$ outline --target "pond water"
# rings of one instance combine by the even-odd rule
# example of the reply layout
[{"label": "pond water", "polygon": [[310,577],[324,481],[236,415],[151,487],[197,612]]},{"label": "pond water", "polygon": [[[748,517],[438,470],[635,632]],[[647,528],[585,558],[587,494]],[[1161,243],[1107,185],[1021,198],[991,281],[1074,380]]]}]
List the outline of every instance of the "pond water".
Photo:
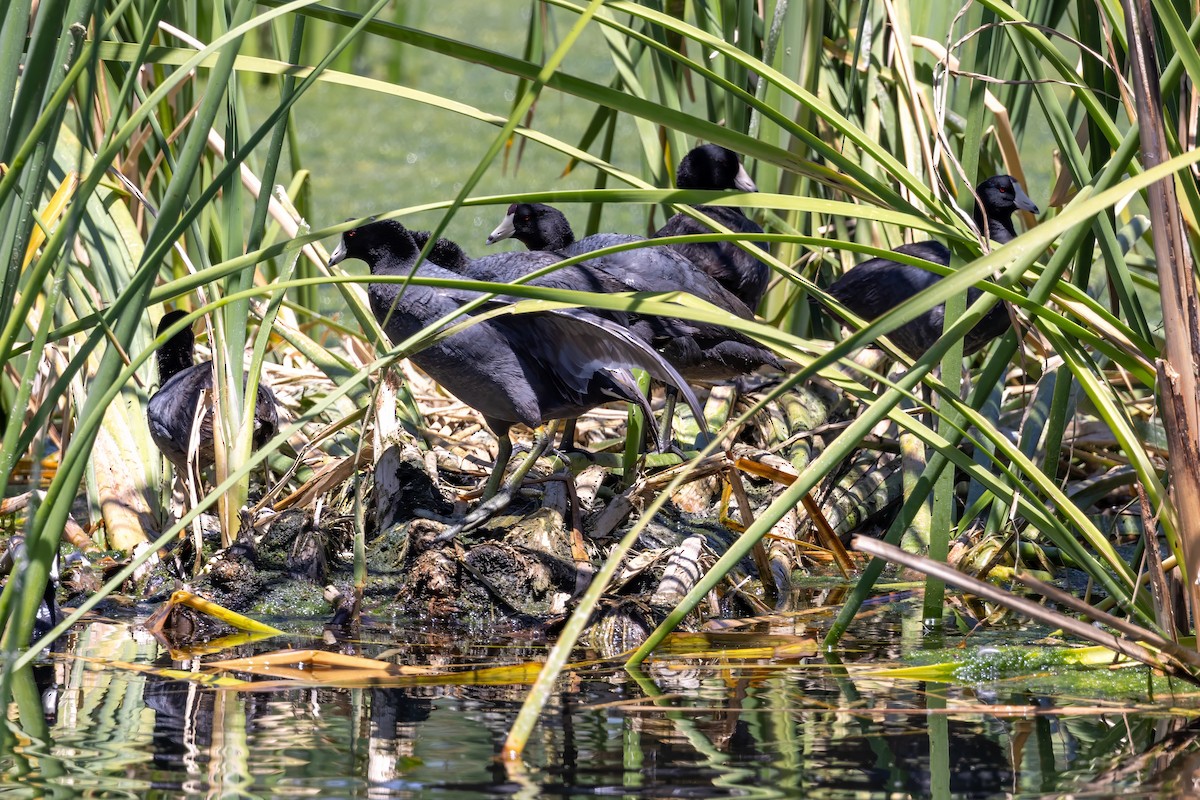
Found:
[{"label": "pond water", "polygon": [[[872,677],[863,669],[905,665],[900,655],[921,641],[917,602],[901,602],[855,628],[840,656],[845,668],[817,656],[730,658],[715,647],[755,646],[771,640],[801,642],[814,635],[801,618],[771,620],[723,635],[702,655],[663,658],[636,675],[612,663],[581,664],[562,679],[529,744],[520,770],[495,760],[527,689],[527,670],[397,680],[390,686],[339,688],[268,679],[227,687],[201,684],[202,663],[232,652],[176,660],[133,622],[94,622],[73,632],[61,653],[41,663],[36,676],[42,713],[7,710],[12,740],[0,760],[0,794],[15,797],[493,797],[521,796],[722,797],[1174,797],[1192,787],[1200,762],[1192,716],[1196,698],[1148,678],[1145,670],[1091,671],[1084,680],[1047,671],[1006,678],[997,671],[984,683],[946,684]],[[540,659],[547,644],[521,633],[453,637],[401,624],[395,631],[373,630],[369,640],[326,645],[318,632],[239,647],[233,656],[292,647],[330,649],[423,667],[519,665]],[[947,634],[933,660],[989,648],[985,639]]]}]

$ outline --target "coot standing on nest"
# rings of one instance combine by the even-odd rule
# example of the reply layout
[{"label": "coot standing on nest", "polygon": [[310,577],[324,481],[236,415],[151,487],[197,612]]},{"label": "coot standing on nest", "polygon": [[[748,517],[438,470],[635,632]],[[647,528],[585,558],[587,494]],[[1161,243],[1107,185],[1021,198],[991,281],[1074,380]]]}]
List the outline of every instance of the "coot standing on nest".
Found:
[{"label": "coot standing on nest", "polygon": [[[190,327],[185,327],[160,346],[156,354],[160,385],[159,390],[149,398],[147,409],[147,419],[153,441],[181,475],[187,474],[188,453],[197,414],[202,413],[197,436],[196,460],[201,470],[214,462],[213,415],[211,404],[198,412],[205,391],[213,388],[213,373],[211,361],[193,364],[194,335]],[[278,416],[274,394],[261,381],[258,386],[254,417],[253,443],[259,449],[278,432]],[[188,314],[183,310],[175,310],[164,314],[156,330],[159,336]]]},{"label": "coot standing on nest", "polygon": [[[783,369],[775,355],[749,338],[725,326],[663,316],[631,314],[630,330],[655,348],[689,380],[708,382],[737,378],[765,365]],[[606,291],[661,292],[686,291],[746,320],[755,315],[738,297],[680,253],[667,247],[646,246],[602,255],[563,269],[590,275],[601,274],[618,282],[619,288]],[[489,244],[511,236],[535,251],[548,251],[559,256],[573,257],[620,244],[644,241],[641,237],[612,233],[595,234],[577,242],[566,216],[554,207],[539,203],[510,205],[505,218],[487,239]],[[517,276],[500,274],[486,276],[491,262],[503,256],[494,256],[471,263],[470,274],[476,277],[508,281]],[[669,386],[660,448],[668,448],[676,397]],[[565,275],[558,279],[572,284],[566,288],[595,290]]]},{"label": "coot standing on nest", "polygon": [[[826,290],[856,315],[868,321],[877,318],[940,280],[942,276],[916,266],[878,257],[855,265]],[[1012,216],[1018,208],[1036,214],[1039,210],[1015,179],[1007,175],[997,175],[986,180],[977,187],[978,202],[974,209],[974,218],[980,229],[986,231],[988,238],[1003,245],[1016,237]],[[917,359],[942,335],[945,305],[941,304],[888,333],[887,337],[909,356]],[[975,352],[1008,329],[1010,321],[1006,305],[1002,302],[996,304],[964,338],[964,356]],[[950,265],[951,253],[945,245],[933,240],[900,246],[894,251],[946,266]],[[968,307],[980,296],[981,290],[971,287],[967,294]]]},{"label": "coot standing on nest", "polygon": [[[586,291],[631,292],[688,292],[744,319],[753,319],[753,311],[717,281],[671,248],[648,246],[598,256],[538,279],[534,283]],[[738,332],[723,326],[675,318],[633,314],[629,327],[641,338],[654,346],[689,380],[705,381],[724,380],[748,373],[764,365],[783,368],[775,355]],[[595,234],[577,242],[566,216],[558,209],[542,203],[511,204],[503,221],[486,240],[490,244],[511,236],[533,251],[543,251],[561,257],[573,257],[615,245],[643,241],[641,237],[612,233]],[[509,281],[522,274],[525,263],[514,263],[507,253],[475,260],[459,271],[479,279]]]},{"label": "coot standing on nest", "polygon": [[[770,266],[733,242],[721,241],[670,245],[734,294],[752,311],[756,310],[770,280]],[[692,149],[680,162],[676,175],[676,185],[678,189],[759,191],[735,152],[715,144],[705,144]],[[763,233],[762,228],[743,213],[740,208],[725,206],[695,206],[697,210],[736,233]],[[654,238],[709,233],[714,231],[702,222],[681,211],[673,216],[654,234]]]},{"label": "coot standing on nest", "polygon": [[[652,421],[646,401],[639,391],[629,368],[642,367],[655,377],[676,386],[699,413],[699,403],[676,371],[649,347],[617,325],[584,312],[544,312],[510,317],[500,316],[478,323],[410,355],[413,362],[451,393],[480,412],[499,440],[498,457],[484,494],[487,498],[496,492],[512,450],[509,429],[519,422],[535,428],[546,421],[573,417],[615,399],[639,404]],[[368,292],[372,311],[394,343],[400,343],[480,296],[478,292],[393,283],[371,283]],[[346,232],[330,258],[331,265],[350,257],[365,261],[375,276],[408,276],[420,252],[411,234],[396,220],[381,220]],[[417,276],[459,279],[458,275],[426,261],[415,271]],[[503,297],[490,303],[508,303]]]}]

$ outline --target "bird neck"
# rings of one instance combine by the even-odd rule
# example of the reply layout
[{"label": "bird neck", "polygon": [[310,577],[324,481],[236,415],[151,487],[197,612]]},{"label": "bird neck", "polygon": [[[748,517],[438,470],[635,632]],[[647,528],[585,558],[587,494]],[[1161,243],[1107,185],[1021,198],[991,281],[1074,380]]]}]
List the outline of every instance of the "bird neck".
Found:
[{"label": "bird neck", "polygon": [[165,384],[170,378],[193,365],[193,340],[186,332],[182,332],[170,340],[157,350],[156,357],[159,375],[159,386]]},{"label": "bird neck", "polygon": [[406,275],[411,272],[415,261],[416,251],[412,252],[411,257],[405,258],[399,256],[387,248],[378,248],[368,253],[365,259],[369,265],[372,275]]},{"label": "bird neck", "polygon": [[568,229],[554,228],[546,238],[544,247],[539,248],[543,250],[554,251],[562,250],[572,245],[576,241],[572,229]]},{"label": "bird neck", "polygon": [[1017,237],[1012,218],[1012,211],[1003,212],[988,210],[986,221],[986,229],[984,215],[977,203],[973,213],[974,219],[980,230],[986,232],[987,238],[1000,244],[1004,244]]}]

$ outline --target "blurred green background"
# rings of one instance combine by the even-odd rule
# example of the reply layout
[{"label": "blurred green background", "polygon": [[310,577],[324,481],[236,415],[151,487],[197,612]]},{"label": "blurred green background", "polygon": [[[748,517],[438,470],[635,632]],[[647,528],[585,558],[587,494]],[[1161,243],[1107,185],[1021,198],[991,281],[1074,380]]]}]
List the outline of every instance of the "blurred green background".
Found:
[{"label": "blurred green background", "polygon": [[[319,228],[345,219],[451,198],[480,161],[498,128],[450,111],[372,91],[320,84],[301,99],[294,110],[301,163],[311,171],[310,225]],[[338,65],[370,78],[392,78],[413,89],[452,98],[500,117],[509,115],[518,79],[490,69],[422,50],[408,58],[404,48],[369,35],[351,63]],[[533,8],[525,2],[481,3],[465,0],[407,2],[396,21],[518,57],[523,49]],[[563,175],[567,160],[533,142],[518,141],[506,155],[497,158],[473,194],[484,195],[524,191],[592,188],[595,176],[586,166]],[[536,103],[529,126],[569,142],[578,142],[594,110],[589,103],[549,90]],[[484,240],[504,215],[506,205],[461,209],[445,232],[473,255],[521,247],[513,240],[487,248]],[[571,51],[564,68],[573,74],[606,84],[613,75],[613,63],[602,38],[593,25]],[[600,229],[642,234],[655,207],[635,204],[607,204],[604,210]],[[642,174],[645,155],[634,135],[633,121],[623,115],[616,136],[617,166]],[[247,98],[249,109],[270,108],[278,96],[274,85],[251,80]],[[445,212],[434,211],[408,217],[409,227],[432,228]],[[583,230],[588,211],[582,206],[563,207],[578,232]],[[550,10],[556,32],[577,17]],[[322,22],[312,22],[311,39],[322,41]]]}]

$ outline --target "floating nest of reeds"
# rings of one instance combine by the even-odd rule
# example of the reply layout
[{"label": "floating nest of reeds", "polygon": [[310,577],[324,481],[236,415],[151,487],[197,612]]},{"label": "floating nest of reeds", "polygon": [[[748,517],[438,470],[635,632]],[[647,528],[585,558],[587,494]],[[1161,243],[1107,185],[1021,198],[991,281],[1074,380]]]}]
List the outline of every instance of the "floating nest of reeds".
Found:
[{"label": "floating nest of reeds", "polygon": [[[445,394],[414,367],[402,365],[404,384],[425,415],[426,428],[414,432],[394,422],[388,381],[375,405],[372,442],[333,456],[323,450],[305,458],[308,480],[254,517],[245,513],[238,541],[208,558],[200,575],[189,583],[199,594],[252,616],[306,616],[340,624],[414,617],[425,622],[494,629],[498,625],[554,632],[621,539],[637,524],[641,529],[607,589],[587,639],[602,652],[621,652],[639,644],[740,534],[822,447],[824,431],[835,435],[845,409],[837,392],[818,383],[787,390],[735,429],[728,425],[776,388],[771,377],[754,379],[745,390],[722,385],[703,392],[710,427],[721,432],[721,444],[707,457],[685,452],[699,428],[685,417],[675,426],[683,455],[650,454],[629,471],[622,456],[628,413],[619,407],[600,409],[580,420],[576,439],[582,449],[543,455],[506,508],[468,532],[446,535],[472,506],[495,455],[496,441],[476,412]],[[784,609],[795,603],[795,576],[843,571],[849,564],[839,538],[877,515],[899,495],[893,453],[866,451],[814,499],[787,515],[692,616],[740,616]],[[368,579],[358,608],[352,574],[356,509],[361,509]],[[668,490],[671,496],[649,519],[643,519],[653,501]],[[534,433],[517,429],[516,441],[529,443]],[[180,569],[193,555],[175,554]],[[276,391],[288,403],[287,383]]]}]

